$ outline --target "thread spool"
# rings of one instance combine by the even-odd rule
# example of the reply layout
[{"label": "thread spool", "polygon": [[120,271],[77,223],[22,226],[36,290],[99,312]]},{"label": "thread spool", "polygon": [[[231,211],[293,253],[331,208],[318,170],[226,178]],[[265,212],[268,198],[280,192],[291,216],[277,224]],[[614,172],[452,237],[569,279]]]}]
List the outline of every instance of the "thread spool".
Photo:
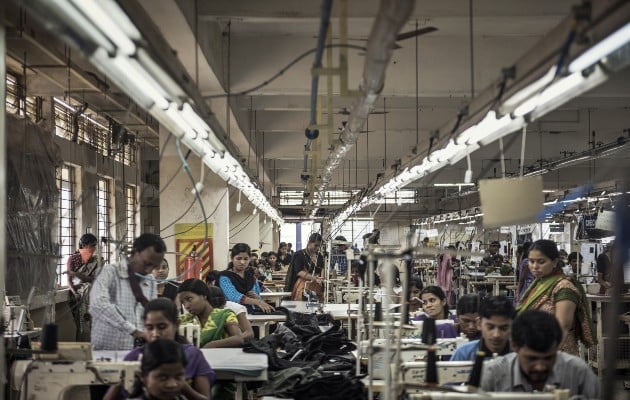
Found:
[{"label": "thread spool", "polygon": [[382,305],[380,302],[375,302],[374,305],[374,321],[381,321],[383,320]]},{"label": "thread spool", "polygon": [[480,385],[482,372],[483,362],[485,358],[485,352],[481,351],[477,351],[475,361],[467,384],[472,387],[478,388]]},{"label": "thread spool", "polygon": [[42,327],[41,336],[41,350],[53,352],[58,350],[58,328],[56,324],[52,323],[48,323]]},{"label": "thread spool", "polygon": [[427,345],[434,345],[436,342],[436,323],[435,319],[431,318],[427,318],[423,323],[422,332],[421,338],[423,343]]},{"label": "thread spool", "polygon": [[427,350],[427,365],[425,375],[425,384],[430,387],[434,387],[439,385],[439,381],[437,367],[437,355],[434,347]]}]

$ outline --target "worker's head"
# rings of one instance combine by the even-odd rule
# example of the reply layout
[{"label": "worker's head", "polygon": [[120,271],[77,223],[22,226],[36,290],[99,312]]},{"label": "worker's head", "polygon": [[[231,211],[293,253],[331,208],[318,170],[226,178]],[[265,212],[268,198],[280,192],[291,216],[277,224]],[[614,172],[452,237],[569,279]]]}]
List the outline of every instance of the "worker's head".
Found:
[{"label": "worker's head", "polygon": [[423,309],[429,318],[436,319],[446,319],[448,315],[447,303],[444,291],[438,286],[427,286],[421,292],[420,298],[423,302]]},{"label": "worker's head", "polygon": [[179,313],[177,307],[173,301],[167,298],[162,297],[149,301],[144,308],[144,313],[143,317],[144,325],[144,330],[147,335],[149,343],[158,339],[165,339],[176,340],[177,336],[179,323],[178,321]]},{"label": "worker's head", "polygon": [[211,311],[212,307],[209,302],[211,295],[208,286],[202,281],[198,279],[187,279],[179,286],[178,293],[179,299],[182,305],[186,310],[188,312],[194,315],[199,315],[206,311]]},{"label": "worker's head", "polygon": [[233,267],[235,273],[241,273],[245,271],[250,262],[250,258],[251,252],[250,246],[244,243],[237,243],[232,247],[230,255],[231,255],[231,260]]},{"label": "worker's head", "polygon": [[148,398],[165,400],[178,399],[186,383],[185,376],[185,369],[187,362],[182,346],[178,343],[172,340],[164,339],[159,339],[145,345],[141,360],[140,371],[130,397],[134,398],[139,396],[144,392]]},{"label": "worker's head", "polygon": [[309,236],[308,240],[307,249],[311,252],[319,252],[320,249],[322,244],[322,237],[320,233],[314,232]]},{"label": "worker's head", "polygon": [[79,241],[78,245],[79,249],[90,248],[91,248],[95,249],[98,243],[98,240],[96,236],[90,233],[89,233],[82,235]]},{"label": "worker's head", "polygon": [[488,249],[489,249],[490,254],[494,255],[495,254],[499,252],[500,246],[500,242],[498,241],[492,241],[490,244]]},{"label": "worker's head", "polygon": [[162,238],[157,235],[145,233],[141,235],[134,240],[132,250],[130,255],[128,258],[128,263],[135,273],[143,275],[150,274],[153,270],[161,265],[166,250],[166,246]]},{"label": "worker's head", "polygon": [[267,253],[267,261],[269,265],[275,265],[277,261],[278,257],[277,253],[276,253],[272,251]]},{"label": "worker's head", "polygon": [[84,264],[88,263],[93,256],[96,251],[97,246],[98,242],[97,238],[92,234],[87,233],[81,236],[79,243],[79,251],[82,261]]},{"label": "worker's head", "polygon": [[204,278],[206,283],[209,287],[212,286],[217,286],[218,284],[219,274],[221,274],[217,271],[213,271],[206,272],[205,278]]},{"label": "worker's head", "polygon": [[486,347],[493,353],[501,354],[508,344],[511,331],[512,321],[515,315],[515,310],[512,302],[504,296],[492,296],[483,300],[479,307],[479,311],[478,328],[481,332]]},{"label": "worker's head", "polygon": [[164,280],[168,278],[169,272],[169,266],[168,262],[165,257],[161,263],[159,267],[155,268],[152,272],[153,276],[157,279],[160,280]]},{"label": "worker's head", "polygon": [[544,384],[553,369],[556,359],[559,346],[562,340],[563,334],[555,315],[546,312],[535,310],[530,310],[522,313],[515,319],[512,325],[511,340],[512,350],[517,353],[520,369],[531,384]]},{"label": "worker's head", "polygon": [[227,301],[225,296],[221,288],[216,286],[208,287],[209,296],[208,300],[213,308],[224,308]]},{"label": "worker's head", "polygon": [[285,255],[288,251],[288,246],[286,242],[280,242],[278,249],[278,254],[281,255]]},{"label": "worker's head", "polygon": [[581,263],[583,258],[580,253],[576,252],[573,252],[568,255],[568,263],[572,269],[574,273],[577,273],[578,265],[580,263]]},{"label": "worker's head", "polygon": [[463,296],[458,300],[456,308],[458,321],[459,321],[459,328],[460,332],[464,333],[469,340],[477,339],[479,331],[478,321],[479,323],[479,310],[480,300],[478,294],[471,293]]},{"label": "worker's head", "polygon": [[556,243],[550,240],[538,240],[531,245],[528,256],[529,270],[535,278],[541,278],[550,275],[558,267],[558,263],[560,259],[559,252]]}]

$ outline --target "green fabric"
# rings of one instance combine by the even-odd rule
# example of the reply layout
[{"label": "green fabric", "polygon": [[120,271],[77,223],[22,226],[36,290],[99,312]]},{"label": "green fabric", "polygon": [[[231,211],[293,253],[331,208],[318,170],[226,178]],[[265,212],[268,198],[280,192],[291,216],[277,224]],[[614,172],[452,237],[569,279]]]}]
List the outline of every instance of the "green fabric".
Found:
[{"label": "green fabric", "polygon": [[[205,324],[200,329],[200,347],[202,347],[209,342],[221,339],[229,336],[225,330],[226,323],[238,323],[236,315],[229,309],[214,308]],[[185,323],[192,322],[200,325],[199,317],[191,314],[186,314],[180,317],[180,323]]]},{"label": "green fabric", "polygon": [[587,301],[585,293],[582,286],[574,277],[568,276],[558,272],[542,278],[536,278],[528,288],[521,300],[516,309],[518,314],[531,308],[542,296],[547,295],[551,298],[553,289],[557,283],[564,279],[569,280],[577,290],[577,292],[567,288],[559,290],[552,299],[553,303],[560,301],[567,300],[571,301],[576,304],[576,310],[575,315],[577,322],[575,326],[576,337],[587,347],[594,345],[597,341],[590,311],[590,306]]},{"label": "green fabric", "polygon": [[534,304],[544,295],[550,292],[560,279],[564,277],[562,274],[552,274],[545,277],[535,279],[523,295],[521,302],[517,306],[517,311],[519,314],[524,311],[529,309]]},{"label": "green fabric", "polygon": [[209,317],[214,323],[214,329],[208,329],[209,327],[207,323],[201,330],[200,339],[200,346],[202,347],[209,342],[221,339],[224,335],[225,325],[230,314],[234,312],[228,309],[214,309]]}]

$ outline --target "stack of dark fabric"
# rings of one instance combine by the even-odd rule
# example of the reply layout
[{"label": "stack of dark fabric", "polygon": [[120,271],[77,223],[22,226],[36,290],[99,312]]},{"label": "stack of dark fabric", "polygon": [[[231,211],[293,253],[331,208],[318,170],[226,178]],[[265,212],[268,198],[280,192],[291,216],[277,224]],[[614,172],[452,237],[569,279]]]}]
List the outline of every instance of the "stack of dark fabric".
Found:
[{"label": "stack of dark fabric", "polygon": [[[260,396],[271,395],[279,397],[292,397],[296,399],[366,399],[366,388],[354,374],[355,359],[351,352],[356,349],[356,345],[349,340],[346,332],[338,321],[333,320],[329,314],[306,314],[287,311],[287,322],[273,333],[260,340],[250,342],[243,350],[247,352],[266,353],[269,360],[269,381],[257,391]],[[317,397],[312,394],[318,392]]]}]

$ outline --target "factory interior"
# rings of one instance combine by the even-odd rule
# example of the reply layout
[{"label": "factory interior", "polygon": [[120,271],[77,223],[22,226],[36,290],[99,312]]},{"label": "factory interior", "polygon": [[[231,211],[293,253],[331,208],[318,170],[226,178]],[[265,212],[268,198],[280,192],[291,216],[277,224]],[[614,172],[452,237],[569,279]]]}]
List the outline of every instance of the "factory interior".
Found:
[{"label": "factory interior", "polygon": [[0,207],[0,298],[2,325],[0,399],[213,399],[290,400],[313,399],[630,399],[630,1],[622,0],[8,0],[0,2],[0,98],[6,106],[0,117]]}]

